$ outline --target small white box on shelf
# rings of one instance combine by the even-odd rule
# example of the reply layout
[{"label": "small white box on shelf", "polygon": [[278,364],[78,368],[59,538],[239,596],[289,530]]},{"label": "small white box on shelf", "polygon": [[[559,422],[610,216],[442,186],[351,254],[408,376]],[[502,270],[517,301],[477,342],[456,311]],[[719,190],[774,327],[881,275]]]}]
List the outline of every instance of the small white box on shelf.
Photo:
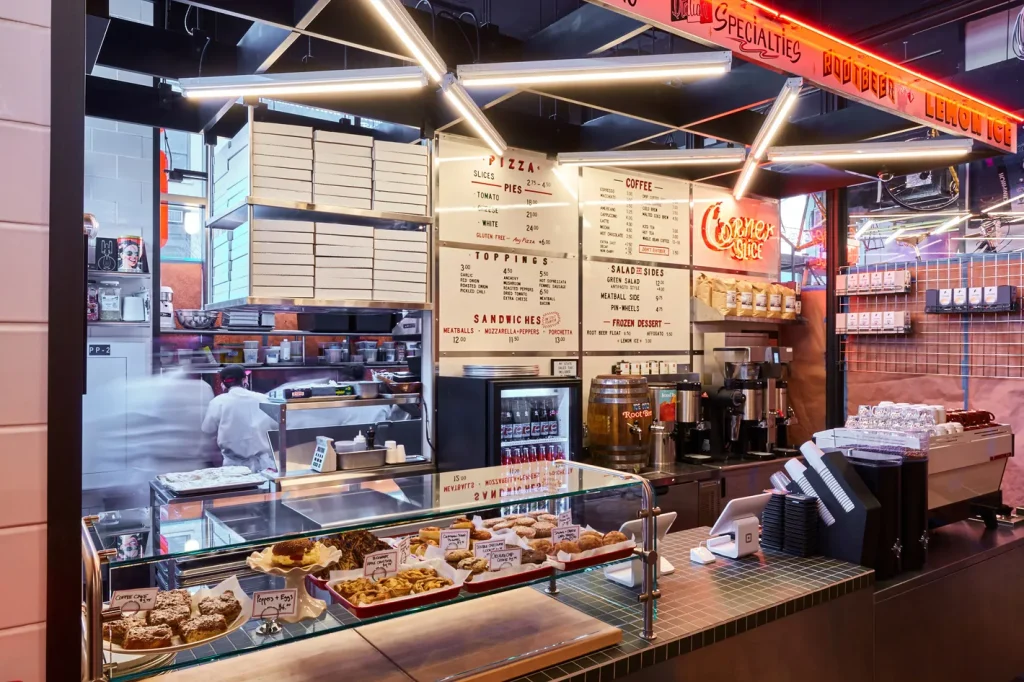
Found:
[{"label": "small white box on shelf", "polygon": [[252,269],[253,276],[262,275],[301,276],[312,277],[314,274],[314,267],[310,265],[263,264],[253,264]]},{"label": "small white box on shelf", "polygon": [[393,239],[383,239],[375,234],[374,243],[375,249],[379,251],[392,251],[418,253],[427,253],[428,247],[426,241],[408,241]]},{"label": "small white box on shelf", "polygon": [[269,144],[262,144],[258,142],[253,142],[253,153],[259,155],[307,160],[312,161],[313,157],[313,150],[310,148],[301,148],[283,145]]},{"label": "small white box on shelf", "polygon": [[417,144],[398,143],[379,140],[374,140],[374,150],[394,152],[419,156],[426,158],[428,155],[428,149],[425,145]]},{"label": "small white box on shelf", "polygon": [[391,229],[375,228],[373,235],[375,240],[386,241],[395,241],[414,242],[426,244],[427,240],[427,233],[426,229],[409,230]]},{"label": "small white box on shelf", "polygon": [[317,173],[313,175],[313,180],[316,185],[326,185],[348,187],[362,188],[367,190],[372,189],[373,182],[370,178],[351,175],[339,175],[324,173]]},{"label": "small white box on shelf", "polygon": [[303,193],[303,194],[311,192],[313,186],[311,182],[259,176],[252,177],[252,183],[256,195],[260,195],[260,190],[264,189],[283,190]]},{"label": "small white box on shelf", "polygon": [[372,147],[374,141],[372,137],[368,135],[359,135],[320,130],[315,130],[313,136],[316,141],[344,144],[368,147]]},{"label": "small white box on shelf", "polygon": [[[406,197],[415,197],[411,203],[421,203],[426,204],[426,199],[428,195],[427,185],[425,183],[421,185],[401,183],[382,180],[375,180],[374,191],[399,195]],[[407,199],[401,199],[398,203],[406,203]],[[387,197],[381,197],[382,200],[387,200]]]},{"label": "small white box on shelf", "polygon": [[429,174],[427,165],[416,165],[379,160],[374,163],[374,169],[380,171],[394,173],[416,177],[427,178]]},{"label": "small white box on shelf", "polygon": [[309,126],[303,126],[255,121],[253,127],[255,133],[261,133],[299,137],[310,139],[313,137],[313,129]]},{"label": "small white box on shelf", "polygon": [[254,165],[252,169],[252,176],[255,178],[279,178],[310,183],[313,179],[311,170],[282,167],[277,165]]},{"label": "small white box on shelf", "polygon": [[324,197],[341,197],[370,200],[371,198],[371,190],[366,188],[316,184],[314,187],[314,195]]},{"label": "small white box on shelf", "polygon": [[[300,243],[295,242],[289,243],[271,242],[254,240],[252,247],[253,253],[272,254],[278,253],[285,254],[299,254],[313,256],[314,250],[312,239],[311,241]],[[260,238],[262,240],[263,236],[261,233]]]},{"label": "small white box on shelf", "polygon": [[318,232],[316,236],[316,244],[339,246],[367,248],[373,249],[374,242],[372,239],[364,237],[356,237],[328,234]]},{"label": "small white box on shelf", "polygon": [[257,199],[268,199],[297,202],[302,203],[311,203],[312,199],[312,192],[300,192],[292,190],[285,190],[260,187],[254,195]]},{"label": "small white box on shelf", "polygon": [[416,263],[412,262],[404,262],[382,259],[379,252],[373,260],[373,267],[383,271],[401,271],[423,275],[425,278],[427,271],[427,263],[425,258],[420,262]]},{"label": "small white box on shelf", "polygon": [[349,278],[341,277],[322,277],[318,275],[315,280],[315,287],[329,289],[349,289],[354,290],[359,289],[366,290],[366,297],[370,296],[369,291],[373,289],[374,280],[370,279]]},{"label": "small white box on shelf", "polygon": [[327,206],[342,208],[350,208],[366,210],[371,210],[371,201],[367,199],[321,194],[317,195],[315,203]]},{"label": "small white box on shelf", "polygon": [[253,220],[253,230],[257,233],[265,231],[296,232],[315,232],[315,223],[308,221],[278,220],[259,219]]},{"label": "small white box on shelf", "polygon": [[314,166],[313,158],[296,158],[281,156],[274,156],[256,153],[253,158],[254,160],[254,167],[277,167],[312,171]]},{"label": "small white box on shelf", "polygon": [[260,242],[279,242],[299,244],[314,244],[314,233],[298,232],[264,231],[256,233]]},{"label": "small white box on shelf", "polygon": [[318,222],[316,225],[316,233],[319,234],[355,237],[374,237],[374,228],[370,226],[353,225]]},{"label": "small white box on shelf", "polygon": [[318,264],[315,269],[315,276],[331,279],[346,278],[360,280],[372,281],[373,277],[373,270],[369,268],[356,268],[329,266],[322,266]]},{"label": "small white box on shelf", "polygon": [[315,298],[331,300],[371,300],[372,290],[358,289],[344,289],[322,288],[316,288]]},{"label": "small white box on shelf", "polygon": [[428,166],[428,161],[426,156],[396,152],[396,151],[381,150],[375,146],[373,153],[373,159],[376,161],[390,162],[411,165],[409,166],[421,167],[425,170]]},{"label": "small white box on shelf", "polygon": [[261,144],[270,145],[300,149],[312,149],[312,141],[307,138],[296,137],[283,135],[256,133],[252,137],[253,144],[259,145]]},{"label": "small white box on shelf", "polygon": [[312,287],[314,282],[314,278],[311,274],[307,276],[266,275],[258,275],[252,274],[251,279],[253,286],[265,286],[270,287],[274,286],[291,287]]},{"label": "small white box on shelf", "polygon": [[405,174],[385,171],[375,168],[373,174],[374,181],[379,184],[382,183],[393,184],[403,186],[411,186],[422,187],[425,191],[428,186],[428,179],[426,175],[422,174]]},{"label": "small white box on shelf", "polygon": [[325,256],[358,259],[373,259],[374,256],[373,249],[369,247],[358,247],[331,245],[319,243],[315,245],[315,252],[316,256]]},{"label": "small white box on shelf", "polygon": [[251,258],[254,268],[256,264],[272,264],[313,266],[315,263],[313,254],[296,254],[276,252],[270,253],[253,253]]},{"label": "small white box on shelf", "polygon": [[373,255],[375,260],[388,261],[407,263],[414,263],[427,264],[427,254],[408,251],[386,251],[377,249]]},{"label": "small white box on shelf", "polygon": [[321,174],[326,175],[346,177],[353,177],[371,180],[374,174],[372,169],[367,167],[346,165],[335,163],[324,162],[321,160],[317,160],[313,164],[314,175]]},{"label": "small white box on shelf", "polygon": [[388,202],[374,201],[374,209],[384,212],[399,213],[404,213],[412,215],[419,215],[423,216],[427,215],[426,206],[421,205],[403,204]]},{"label": "small white box on shelf", "polygon": [[372,158],[372,153],[371,148],[362,146],[316,141],[313,148],[315,152],[324,152],[332,154],[365,158]]},{"label": "small white box on shelf", "polygon": [[370,157],[354,156],[338,151],[322,147],[318,147],[315,151],[314,158],[316,162],[322,162],[337,165],[359,167],[372,170],[373,165],[373,161]]},{"label": "small white box on shelf", "polygon": [[398,281],[384,280],[377,278],[376,273],[373,282],[373,286],[374,290],[381,290],[405,292],[426,294],[426,284],[422,283]]},{"label": "small white box on shelf", "polygon": [[426,206],[426,195],[402,194],[377,190],[373,191],[373,198],[376,203],[387,202],[387,203],[406,204],[422,208],[425,212]]},{"label": "small white box on shelf", "polygon": [[371,272],[374,265],[374,258],[358,258],[336,257],[323,256],[317,255],[315,258],[315,267],[318,269],[342,269],[367,270],[366,276],[372,276]]},{"label": "small white box on shelf", "polygon": [[251,296],[256,297],[281,298],[291,299],[304,298],[312,298],[314,291],[312,286],[305,287],[297,286],[257,286],[255,285],[251,287]]},{"label": "small white box on shelf", "polygon": [[848,281],[847,275],[839,274],[836,278],[836,291],[837,295],[845,295],[848,291],[847,287]]},{"label": "small white box on shelf", "polygon": [[416,283],[426,284],[427,279],[425,272],[400,271],[375,268],[373,272],[374,278],[389,281],[415,282]]}]

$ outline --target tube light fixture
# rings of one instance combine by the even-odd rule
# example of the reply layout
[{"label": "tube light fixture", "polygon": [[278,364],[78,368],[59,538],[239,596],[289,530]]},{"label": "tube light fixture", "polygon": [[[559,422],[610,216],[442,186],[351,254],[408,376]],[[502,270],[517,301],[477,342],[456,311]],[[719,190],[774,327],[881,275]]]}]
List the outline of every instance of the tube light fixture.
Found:
[{"label": "tube light fixture", "polygon": [[969,214],[964,216],[952,218],[948,220],[928,234],[933,235],[937,235],[952,230],[958,225],[970,219],[971,215]]},{"label": "tube light fixture", "polygon": [[1012,203],[1020,201],[1024,201],[1024,193],[993,205],[983,210],[982,212],[987,214],[992,212],[993,210]]},{"label": "tube light fixture", "polygon": [[442,80],[442,89],[445,96],[462,118],[466,120],[477,134],[497,156],[502,156],[507,148],[506,143],[462,85],[452,74],[447,74]]},{"label": "tube light fixture", "polygon": [[782,90],[769,111],[757,135],[751,148],[753,158],[758,161],[763,158],[768,147],[777,135],[781,127],[786,121],[790,112],[798,100],[803,81],[801,78],[791,78],[786,80]]},{"label": "tube light fixture", "polygon": [[395,35],[412,55],[433,82],[440,84],[448,69],[444,61],[399,0],[369,0],[370,4],[377,12]]},{"label": "tube light fixture", "polygon": [[906,228],[898,228],[890,235],[884,240],[884,244],[889,244],[903,234],[906,230]]},{"label": "tube light fixture", "polygon": [[772,148],[768,152],[768,160],[774,162],[816,163],[814,162],[833,163],[849,161],[882,160],[912,160],[924,158],[945,158],[952,159],[967,156],[973,149],[973,143],[970,139],[943,139],[903,142],[889,142],[781,147]]},{"label": "tube light fixture", "polygon": [[746,160],[734,190],[734,198],[738,201],[744,197],[752,177],[759,164],[753,156],[749,156]]},{"label": "tube light fixture", "polygon": [[573,153],[558,154],[557,159],[560,165],[569,167],[580,166],[675,166],[729,164],[739,164],[746,158],[746,151],[741,148],[724,148],[720,149],[705,149],[691,150],[683,149],[640,151],[620,151]]},{"label": "tube light fixture", "polygon": [[731,71],[731,52],[709,52],[705,53],[674,54],[595,58],[463,65],[457,67],[458,77],[467,88],[506,86],[598,84],[638,81],[665,80],[721,75]]},{"label": "tube light fixture", "polygon": [[865,233],[875,225],[875,221],[871,220],[868,220],[857,230],[854,236],[857,239],[861,238]]},{"label": "tube light fixture", "polygon": [[392,68],[362,69],[293,73],[270,73],[248,75],[188,78],[180,79],[179,84],[185,97],[197,99],[210,98],[235,98],[247,96],[266,96],[361,93],[421,89],[427,85],[427,80],[422,69],[416,66]]}]

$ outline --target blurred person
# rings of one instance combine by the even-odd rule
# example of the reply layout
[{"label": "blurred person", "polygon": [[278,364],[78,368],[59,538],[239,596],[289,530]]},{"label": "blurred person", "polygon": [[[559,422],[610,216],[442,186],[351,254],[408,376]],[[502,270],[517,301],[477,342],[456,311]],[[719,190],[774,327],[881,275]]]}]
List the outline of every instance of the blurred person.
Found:
[{"label": "blurred person", "polygon": [[277,469],[267,431],[276,428],[276,422],[260,409],[260,404],[269,402],[269,398],[264,394],[248,390],[243,386],[245,371],[241,365],[230,365],[219,373],[225,391],[211,400],[202,424],[203,433],[214,436],[223,457],[223,466],[247,466],[252,472]]}]

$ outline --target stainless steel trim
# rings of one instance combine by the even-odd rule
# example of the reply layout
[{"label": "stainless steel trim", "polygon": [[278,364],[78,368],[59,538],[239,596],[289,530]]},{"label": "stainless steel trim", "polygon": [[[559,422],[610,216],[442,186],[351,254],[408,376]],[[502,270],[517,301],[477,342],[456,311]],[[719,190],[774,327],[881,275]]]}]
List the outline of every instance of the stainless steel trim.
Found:
[{"label": "stainless steel trim", "polygon": [[84,567],[85,587],[85,619],[86,627],[83,633],[86,657],[83,665],[89,682],[100,682],[104,679],[102,645],[102,573],[100,557],[90,534],[90,527],[97,517],[84,517],[81,523],[82,541],[82,558]]},{"label": "stainless steel trim", "polygon": [[160,193],[160,199],[161,203],[165,203],[173,205],[178,205],[204,207],[208,206],[208,202],[206,198],[187,195],[167,193]]},{"label": "stainless steel trim", "polygon": [[[362,220],[423,225],[430,225],[433,219],[431,215],[421,215],[370,210],[335,206],[331,205],[266,198],[248,195],[242,205],[227,210],[209,220],[210,224],[220,229],[234,229],[245,221],[239,217],[245,208],[262,207],[274,209],[302,211],[309,213],[318,213],[330,216],[357,218]],[[306,220],[315,219],[315,216],[304,216]]]},{"label": "stainless steel trim", "polygon": [[286,311],[290,309],[315,308],[320,312],[326,313],[335,310],[343,310],[355,308],[368,308],[384,310],[431,310],[433,304],[397,301],[322,299],[311,298],[287,299],[250,296],[207,305],[203,307],[208,310],[221,310],[231,308],[256,307],[261,308],[275,308]]}]

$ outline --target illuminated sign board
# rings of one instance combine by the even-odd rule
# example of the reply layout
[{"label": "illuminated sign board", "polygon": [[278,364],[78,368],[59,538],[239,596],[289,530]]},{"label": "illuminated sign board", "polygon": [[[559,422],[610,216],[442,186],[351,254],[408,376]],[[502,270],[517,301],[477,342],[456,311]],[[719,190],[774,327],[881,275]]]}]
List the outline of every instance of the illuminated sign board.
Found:
[{"label": "illuminated sign board", "polygon": [[764,246],[777,232],[776,224],[757,217],[723,216],[722,206],[724,202],[715,202],[705,209],[701,225],[701,235],[706,246],[713,251],[725,252],[736,261],[758,261],[764,258]]}]

